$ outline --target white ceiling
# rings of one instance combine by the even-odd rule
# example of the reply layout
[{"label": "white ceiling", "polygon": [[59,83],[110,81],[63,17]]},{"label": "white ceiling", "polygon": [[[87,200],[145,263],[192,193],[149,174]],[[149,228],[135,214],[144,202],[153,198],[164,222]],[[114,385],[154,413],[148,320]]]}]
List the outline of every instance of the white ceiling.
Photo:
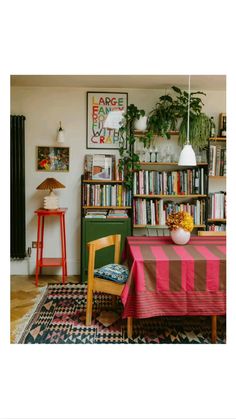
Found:
[{"label": "white ceiling", "polygon": [[[63,87],[111,88],[124,88],[147,89],[161,89],[171,87],[172,85],[176,85],[181,88],[187,89],[188,85],[188,75],[11,75],[11,86],[18,86]],[[191,75],[191,89],[218,90],[226,90],[226,75]]]}]

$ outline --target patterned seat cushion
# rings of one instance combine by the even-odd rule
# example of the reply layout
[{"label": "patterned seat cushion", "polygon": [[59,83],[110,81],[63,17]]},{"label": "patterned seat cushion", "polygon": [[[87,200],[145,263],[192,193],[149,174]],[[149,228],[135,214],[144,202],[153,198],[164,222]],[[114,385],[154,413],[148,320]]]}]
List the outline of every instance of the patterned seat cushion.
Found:
[{"label": "patterned seat cushion", "polygon": [[122,284],[126,282],[128,278],[129,272],[128,268],[125,266],[117,264],[109,264],[102,267],[98,268],[94,270],[94,276],[100,278],[109,280]]}]

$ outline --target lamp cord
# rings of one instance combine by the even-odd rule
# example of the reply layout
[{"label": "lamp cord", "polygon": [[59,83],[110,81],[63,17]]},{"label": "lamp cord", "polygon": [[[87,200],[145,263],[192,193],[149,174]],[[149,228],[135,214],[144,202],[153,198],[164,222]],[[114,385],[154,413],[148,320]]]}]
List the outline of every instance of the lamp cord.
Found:
[{"label": "lamp cord", "polygon": [[187,144],[189,144],[190,143],[189,138],[189,132],[190,116],[190,77],[191,77],[189,74],[188,89],[188,107],[187,122]]}]

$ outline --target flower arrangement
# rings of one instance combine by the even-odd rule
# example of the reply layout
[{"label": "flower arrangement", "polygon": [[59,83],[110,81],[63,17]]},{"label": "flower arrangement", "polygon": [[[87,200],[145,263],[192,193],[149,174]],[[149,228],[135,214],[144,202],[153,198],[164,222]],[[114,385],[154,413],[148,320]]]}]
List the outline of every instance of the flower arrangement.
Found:
[{"label": "flower arrangement", "polygon": [[166,223],[168,227],[172,232],[172,230],[176,230],[179,228],[181,228],[187,231],[191,232],[193,229],[194,225],[193,220],[193,218],[188,212],[182,211],[178,212],[174,212],[168,216]]}]

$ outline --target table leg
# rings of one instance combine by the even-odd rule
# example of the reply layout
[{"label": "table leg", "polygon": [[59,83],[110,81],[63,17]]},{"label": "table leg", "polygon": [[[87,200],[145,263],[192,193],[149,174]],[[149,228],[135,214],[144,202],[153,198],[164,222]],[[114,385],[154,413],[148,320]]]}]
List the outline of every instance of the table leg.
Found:
[{"label": "table leg", "polygon": [[35,281],[35,285],[38,286],[38,277],[40,264],[39,255],[39,251],[40,235],[40,230],[41,230],[40,226],[41,218],[39,214],[38,215],[38,220],[37,237],[37,241],[36,258],[36,270]]},{"label": "table leg", "polygon": [[65,223],[65,214],[62,215],[63,219],[63,231],[64,247],[65,263],[65,276],[67,276],[67,260],[66,245],[66,238]]},{"label": "table leg", "polygon": [[61,243],[61,249],[62,267],[62,279],[63,285],[65,282],[65,262],[64,241],[63,224],[63,216],[64,215],[60,214],[60,225]]},{"label": "table leg", "polygon": [[40,249],[40,264],[39,273],[41,276],[42,272],[42,261],[43,255],[44,239],[44,216],[42,216],[41,232]]},{"label": "table leg", "polygon": [[216,343],[217,333],[217,317],[216,315],[212,315],[211,317],[212,323],[212,343],[214,344]]},{"label": "table leg", "polygon": [[128,338],[132,339],[133,329],[133,319],[132,317],[128,317],[127,320],[127,332]]}]

